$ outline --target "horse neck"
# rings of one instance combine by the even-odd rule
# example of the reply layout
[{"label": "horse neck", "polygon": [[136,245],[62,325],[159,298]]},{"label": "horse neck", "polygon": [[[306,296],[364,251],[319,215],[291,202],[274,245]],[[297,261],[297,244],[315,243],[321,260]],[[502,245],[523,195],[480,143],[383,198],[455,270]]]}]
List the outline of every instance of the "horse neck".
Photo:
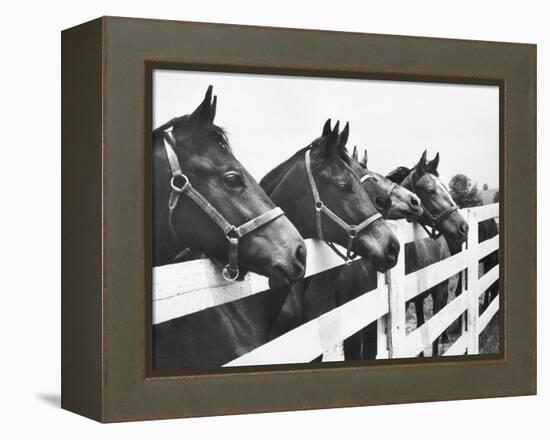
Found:
[{"label": "horse neck", "polygon": [[171,176],[169,164],[165,153],[163,147],[161,138],[157,138],[154,143],[153,160],[154,175],[153,176],[153,224],[154,254],[154,265],[162,265],[171,263],[173,259],[183,248],[183,247],[172,234],[169,227],[168,209],[170,189],[170,180]]},{"label": "horse neck", "polygon": [[317,237],[317,231],[315,225],[315,215],[313,198],[306,173],[304,159],[296,155],[292,164],[287,167],[284,174],[278,178],[278,182],[271,185],[272,189],[268,194],[272,201],[284,211],[288,219],[292,222],[304,239]]}]

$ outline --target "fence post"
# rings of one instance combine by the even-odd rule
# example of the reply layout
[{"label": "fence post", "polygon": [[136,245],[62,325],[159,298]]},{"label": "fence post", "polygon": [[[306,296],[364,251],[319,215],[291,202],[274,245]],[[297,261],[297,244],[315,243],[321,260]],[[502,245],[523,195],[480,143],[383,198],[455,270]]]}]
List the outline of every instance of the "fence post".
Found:
[{"label": "fence post", "polygon": [[405,245],[402,239],[401,225],[396,235],[399,239],[401,246],[401,251],[396,266],[388,272],[389,310],[388,318],[389,324],[388,340],[389,358],[395,358],[404,357],[406,330],[405,277],[405,266],[404,249]]},{"label": "fence post", "polygon": [[[387,359],[389,355],[388,346],[388,314],[387,314],[380,317],[377,321],[377,359]],[[382,273],[378,272],[377,281],[377,289],[384,289],[386,284],[386,275]]]},{"label": "fence post", "polygon": [[479,314],[479,297],[478,293],[479,263],[477,256],[478,240],[478,225],[476,212],[472,209],[468,209],[467,214],[467,220],[469,227],[468,237],[467,241],[468,245],[468,258],[467,281],[467,291],[465,292],[468,296],[467,328],[468,338],[468,355],[478,354],[479,350],[478,322]]},{"label": "fence post", "polygon": [[[468,268],[466,268],[460,272],[461,286],[461,290],[462,288],[461,294],[468,294]],[[460,327],[461,335],[465,335],[467,332],[467,327],[468,311],[461,313],[460,320]],[[461,252],[468,252],[468,243],[464,243]],[[463,352],[459,354],[466,354],[466,348]]]}]

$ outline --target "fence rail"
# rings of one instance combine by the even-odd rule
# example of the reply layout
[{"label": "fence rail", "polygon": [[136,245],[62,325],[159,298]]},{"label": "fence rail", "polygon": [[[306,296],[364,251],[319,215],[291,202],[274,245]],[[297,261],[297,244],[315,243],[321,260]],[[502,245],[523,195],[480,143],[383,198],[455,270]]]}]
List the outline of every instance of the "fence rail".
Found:
[{"label": "fence rail", "polygon": [[[467,329],[443,355],[477,354],[479,349],[479,335],[498,311],[499,301],[498,295],[479,317],[479,296],[499,278],[499,265],[479,277],[478,272],[479,260],[499,248],[499,236],[478,243],[478,222],[499,217],[499,204],[494,204],[461,210],[470,227],[467,244],[462,252],[405,276],[404,258],[400,258],[396,266],[385,275],[378,275],[378,287],[317,318],[226,364],[232,366],[309,362],[371,323],[378,320],[378,358],[404,358],[418,355],[464,313],[467,317]],[[153,268],[153,325],[263,292],[269,289],[266,277],[248,273],[242,282],[226,282],[220,274],[220,267],[208,259]],[[407,334],[405,303],[426,290],[459,273],[464,272],[465,290],[424,324]],[[342,261],[321,240],[307,240],[308,254],[306,277],[342,265]],[[426,237],[424,230],[417,225],[400,220],[389,223],[402,245]]]}]

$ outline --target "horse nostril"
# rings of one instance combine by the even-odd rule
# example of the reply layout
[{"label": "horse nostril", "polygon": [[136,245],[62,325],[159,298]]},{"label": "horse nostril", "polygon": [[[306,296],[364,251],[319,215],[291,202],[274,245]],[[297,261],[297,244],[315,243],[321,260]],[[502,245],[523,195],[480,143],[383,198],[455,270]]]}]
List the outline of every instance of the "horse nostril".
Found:
[{"label": "horse nostril", "polygon": [[393,261],[396,260],[399,253],[400,247],[399,242],[395,240],[392,240],[388,245],[386,253],[388,258]]},{"label": "horse nostril", "polygon": [[466,222],[462,222],[459,226],[459,229],[462,234],[467,234],[469,229],[468,224]]},{"label": "horse nostril", "polygon": [[307,258],[307,252],[306,247],[302,244],[300,244],[297,248],[295,254],[296,259],[305,267]]},{"label": "horse nostril", "polygon": [[415,207],[415,208],[419,206],[419,202],[417,198],[413,196],[410,198],[410,202],[411,206]]},{"label": "horse nostril", "polygon": [[375,198],[375,204],[378,210],[389,210],[391,207],[391,203],[392,205],[391,199],[388,197],[383,197],[379,196]]}]

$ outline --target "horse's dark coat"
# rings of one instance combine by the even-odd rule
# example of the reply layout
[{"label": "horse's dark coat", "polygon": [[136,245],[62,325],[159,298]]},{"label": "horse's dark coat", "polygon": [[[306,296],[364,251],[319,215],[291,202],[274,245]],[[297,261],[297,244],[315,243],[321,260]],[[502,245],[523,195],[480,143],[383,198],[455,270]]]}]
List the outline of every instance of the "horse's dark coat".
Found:
[{"label": "horse's dark coat", "polygon": [[[195,189],[204,197],[233,225],[238,226],[274,208],[274,204],[233,155],[223,130],[213,124],[216,108],[216,99],[212,100],[210,87],[203,101],[191,115],[176,118],[153,132],[154,194],[154,266],[173,263],[176,258],[186,258],[183,251],[186,247],[219,261],[227,261],[228,240],[208,214],[187,197],[181,196],[178,202],[174,225],[177,230],[177,237],[170,231],[168,217],[168,200],[172,175],[160,131],[172,126],[176,142],[175,151],[183,171]],[[272,322],[271,314],[276,314],[285,296],[276,288],[269,294],[263,294],[155,325],[153,329],[153,366],[157,369],[168,369],[219,366],[265,341]],[[304,274],[306,253],[304,241],[285,216],[277,218],[241,238],[239,242],[239,263],[246,270],[251,270],[269,277],[270,286],[283,286],[302,278]]]},{"label": "horse's dark coat", "polygon": [[[274,322],[288,294],[289,289],[280,288],[210,309],[154,326],[155,367],[162,369],[212,367],[219,366],[267,342]],[[362,191],[346,197],[330,197],[328,192],[323,191],[325,187],[334,188],[341,184],[349,184],[354,182],[354,177],[349,175],[351,171],[340,163],[340,159],[349,160],[342,156],[344,143],[336,128],[334,136],[315,141],[312,147],[313,167],[315,171],[324,181],[319,186],[324,200],[347,221],[355,222],[356,217],[371,213],[364,203]],[[302,193],[307,192],[307,180],[300,151],[268,175],[275,189],[282,186],[284,182]],[[314,230],[315,218],[313,214],[303,220],[307,223],[305,229]],[[326,232],[332,234],[332,226],[327,225]],[[266,178],[261,183],[270,188]],[[371,211],[376,212],[371,203]]]},{"label": "horse's dark coat", "polygon": [[[364,259],[349,266],[344,266],[330,270],[304,281],[308,288],[303,291],[293,292],[286,304],[271,337],[277,336],[346,302],[376,287],[376,271],[368,261]],[[436,240],[427,239],[407,244],[404,251],[406,273],[410,273],[449,257],[451,253],[447,241],[443,236]],[[375,322],[343,341],[346,360],[375,359],[377,351],[377,326]],[[416,308],[419,327],[424,322],[423,305],[424,299],[431,293],[434,299],[434,313],[440,310],[447,302],[449,283],[445,281],[416,297],[414,301]],[[400,184],[408,177],[417,172],[416,168],[421,165],[423,173],[429,173],[438,178],[437,168],[438,157],[427,164],[424,153],[418,166],[413,168],[400,167],[388,176],[393,181]],[[437,340],[434,344],[434,353],[437,354]],[[456,222],[464,221],[461,217],[456,216]]]},{"label": "horse's dark coat", "polygon": [[[332,309],[343,304],[376,287],[376,270],[368,259],[362,259],[349,266],[342,266],[326,271],[301,282],[300,287],[294,286],[273,328],[272,337],[276,337],[310,320],[314,319]],[[356,168],[356,173],[372,175],[373,179],[367,179],[362,185],[373,200],[382,197],[388,197],[389,204],[383,203],[376,204],[377,208],[387,218],[406,218],[413,219],[421,215],[420,201],[410,192],[400,186],[395,187],[391,181],[379,174],[367,169],[366,151],[360,166],[364,169]],[[364,359],[371,355],[367,353],[367,347],[373,347],[372,338],[376,344],[376,322],[352,337],[345,341],[344,347],[347,359]],[[352,166],[357,167],[357,151],[354,147]]]}]

